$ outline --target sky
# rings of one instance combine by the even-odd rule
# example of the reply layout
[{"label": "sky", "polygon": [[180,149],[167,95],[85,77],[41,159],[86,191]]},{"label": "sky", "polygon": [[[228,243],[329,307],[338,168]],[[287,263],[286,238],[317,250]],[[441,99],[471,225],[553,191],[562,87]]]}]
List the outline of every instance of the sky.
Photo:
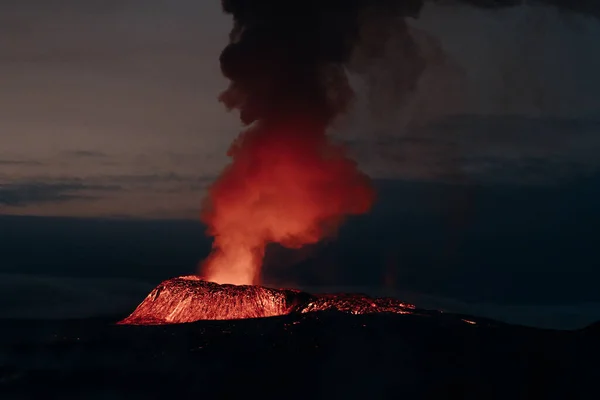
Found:
[{"label": "sky", "polygon": [[[511,303],[600,303],[596,287],[599,261],[593,238],[600,219],[600,157],[600,22],[592,17],[560,13],[552,7],[524,6],[498,11],[428,5],[411,28],[429,62],[414,95],[400,104],[388,84],[401,64],[390,39],[385,57],[362,70],[351,64],[347,70],[357,96],[353,107],[331,130],[333,140],[344,142],[361,167],[373,178],[380,195],[373,213],[344,225],[337,244],[312,253],[318,256],[289,255],[303,268],[272,272],[273,280],[311,285],[384,287],[389,263],[401,265],[392,274],[404,289],[470,302]],[[153,284],[172,275],[190,273],[211,248],[197,220],[205,190],[227,163],[226,150],[241,128],[236,114],[228,113],[216,98],[227,85],[219,70],[218,57],[228,38],[231,20],[221,13],[219,1],[171,0],[0,0],[0,253],[0,271],[7,286],[20,293],[32,275],[103,279],[142,278]],[[39,285],[71,294],[73,283],[39,280]],[[54,219],[36,220],[25,216],[96,218],[86,223]],[[150,225],[145,222],[97,222],[107,218],[164,220]],[[106,291],[98,291],[94,298],[105,299]],[[340,268],[318,268],[329,262]],[[143,284],[133,293],[146,293]]]},{"label": "sky", "polygon": [[[216,97],[228,84],[219,72],[218,55],[226,43],[231,20],[220,11],[220,1],[165,0],[81,1],[4,0],[0,2],[0,75],[3,81],[0,102],[0,205],[2,214],[162,218],[195,218],[205,189],[227,163],[226,150],[240,129],[236,114],[227,113]],[[410,22],[431,63],[409,103],[399,106],[386,80],[402,60],[396,60],[392,37],[387,57],[362,75],[349,70],[357,95],[355,106],[333,129],[333,137],[346,143],[360,166],[375,179],[433,180],[459,176],[476,182],[555,181],[558,176],[595,172],[597,165],[600,79],[595,71],[600,70],[600,24],[590,17],[562,15],[550,7],[521,7],[495,12],[464,7],[458,8],[428,5],[419,21]]]},{"label": "sky", "polygon": [[2,56],[0,66],[3,83],[0,98],[0,181],[9,185],[0,201],[6,212],[47,215],[134,215],[163,217],[170,213],[190,213],[200,202],[199,190],[206,186],[206,178],[213,178],[224,164],[227,146],[237,132],[237,120],[227,114],[215,99],[226,83],[218,70],[218,55],[227,39],[229,23],[219,10],[219,2],[166,1],[74,1],[46,2],[25,0],[1,2]]}]

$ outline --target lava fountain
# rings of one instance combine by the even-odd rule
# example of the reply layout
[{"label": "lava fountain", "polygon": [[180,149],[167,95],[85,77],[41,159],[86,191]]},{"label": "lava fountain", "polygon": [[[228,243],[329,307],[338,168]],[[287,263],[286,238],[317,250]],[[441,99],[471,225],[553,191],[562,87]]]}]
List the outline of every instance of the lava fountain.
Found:
[{"label": "lava fountain", "polygon": [[[335,233],[346,216],[367,213],[374,200],[374,193],[369,180],[346,155],[344,148],[331,142],[327,135],[327,130],[336,117],[345,111],[353,96],[344,67],[349,61],[360,36],[361,17],[367,9],[372,14],[414,15],[420,9],[421,1],[307,0],[291,4],[277,0],[246,1],[242,0],[223,0],[223,11],[233,15],[235,24],[230,36],[230,43],[223,51],[220,58],[222,73],[232,82],[220,98],[227,108],[239,110],[241,122],[250,127],[240,135],[227,153],[233,161],[210,188],[204,203],[201,218],[208,228],[207,233],[214,238],[212,254],[201,264],[200,273],[204,279],[218,283],[241,284],[260,284],[261,267],[267,243],[277,243],[291,249],[314,243]],[[411,40],[407,40],[407,48],[415,52]],[[393,23],[404,24],[403,18]]]}]

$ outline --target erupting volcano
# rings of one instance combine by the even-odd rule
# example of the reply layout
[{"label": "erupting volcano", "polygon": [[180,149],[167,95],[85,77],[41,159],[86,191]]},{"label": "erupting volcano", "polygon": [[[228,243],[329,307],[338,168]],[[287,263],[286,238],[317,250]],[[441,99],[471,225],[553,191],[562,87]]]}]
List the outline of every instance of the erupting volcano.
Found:
[{"label": "erupting volcano", "polygon": [[[230,36],[230,43],[223,51],[220,60],[223,73],[232,82],[220,98],[228,109],[238,109],[242,123],[250,126],[237,139],[228,152],[233,161],[212,186],[203,207],[202,220],[208,227],[208,234],[214,237],[212,253],[200,268],[204,279],[219,283],[242,284],[259,284],[261,279],[261,267],[267,243],[277,243],[289,248],[297,248],[333,235],[346,216],[367,213],[374,201],[374,193],[367,176],[358,170],[356,163],[347,157],[343,148],[328,139],[327,130],[336,117],[346,109],[353,96],[344,67],[349,61],[360,34],[361,19],[366,10],[376,14],[415,15],[422,1],[397,2],[353,0],[308,0],[291,4],[277,0],[248,1],[240,0],[223,0],[224,11],[233,15],[235,24]],[[411,40],[406,41],[407,50],[414,51]],[[406,77],[413,81],[416,76]]]},{"label": "erupting volcano", "polygon": [[232,82],[219,98],[229,110],[239,109],[241,122],[248,127],[233,143],[228,153],[232,160],[209,190],[202,207],[201,220],[207,225],[207,233],[214,238],[211,255],[200,265],[199,276],[175,278],[161,283],[122,324],[142,324],[188,322],[204,319],[233,319],[262,317],[327,310],[334,310],[355,314],[378,312],[406,313],[415,307],[390,299],[374,299],[361,295],[312,295],[294,290],[270,289],[261,286],[261,269],[267,245],[273,242],[288,248],[298,248],[335,235],[346,216],[368,213],[376,197],[370,180],[347,155],[344,147],[329,140],[328,130],[339,115],[346,111],[354,96],[345,71],[358,44],[369,48],[365,55],[376,57],[381,53],[382,36],[363,38],[363,24],[390,24],[389,31],[403,36],[401,52],[411,59],[414,67],[403,70],[404,90],[410,91],[423,69],[423,63],[403,17],[418,15],[422,0],[389,1],[381,0],[304,0],[293,4],[277,0],[222,0],[223,11],[233,15],[234,25],[230,39],[220,58],[222,73]]},{"label": "erupting volcano", "polygon": [[350,314],[390,313],[399,314],[414,313],[415,306],[388,298],[373,298],[360,294],[326,294],[314,295],[293,289],[274,289],[252,285],[222,285],[202,280],[196,276],[174,278],[163,282],[153,290],[131,315],[119,323],[129,325],[153,325],[194,322],[201,320],[224,320],[269,317],[323,311],[337,311]]},{"label": "erupting volcano", "polygon": [[334,232],[344,215],[366,213],[372,202],[373,194],[366,177],[357,170],[354,163],[345,157],[342,149],[328,142],[323,129],[319,124],[305,121],[294,121],[290,118],[275,124],[259,124],[246,132],[234,146],[231,151],[234,162],[211,188],[209,202],[202,216],[214,238],[213,252],[204,265],[203,272],[207,280],[220,283],[243,284],[258,284],[260,277],[260,268],[266,244],[273,242],[292,248],[313,243]]},{"label": "erupting volcano", "polygon": [[[357,60],[360,65],[383,56],[388,35],[398,35],[394,50],[400,55],[404,66],[394,74],[392,85],[400,98],[404,98],[414,90],[426,66],[425,55],[404,18],[419,16],[424,0],[305,0],[294,2],[275,0],[222,0],[223,11],[233,16],[234,23],[229,42],[220,57],[221,70],[231,83],[219,98],[229,110],[238,110],[242,123],[247,127],[230,147],[228,154],[232,160],[209,190],[202,208],[201,218],[213,240],[212,252],[200,266],[199,276],[171,279],[158,286],[123,323],[153,323],[188,322],[200,319],[228,319],[261,317],[330,309],[355,313],[379,311],[402,313],[413,308],[401,302],[356,295],[316,296],[291,290],[278,290],[261,287],[261,269],[267,245],[273,242],[288,248],[299,248],[335,234],[346,216],[368,213],[376,197],[369,179],[347,155],[344,148],[329,139],[328,130],[338,117],[348,109],[353,97],[346,70]],[[493,7],[515,5],[512,1],[494,2]],[[477,6],[489,6],[488,2],[462,1]]]}]

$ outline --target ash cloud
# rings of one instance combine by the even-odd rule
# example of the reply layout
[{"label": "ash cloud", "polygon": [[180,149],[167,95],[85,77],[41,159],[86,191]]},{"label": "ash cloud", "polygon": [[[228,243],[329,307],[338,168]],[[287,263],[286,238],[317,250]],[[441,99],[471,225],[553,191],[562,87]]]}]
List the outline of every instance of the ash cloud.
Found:
[{"label": "ash cloud", "polygon": [[[390,112],[390,103],[402,106],[415,90],[425,70],[447,62],[449,58],[442,43],[444,39],[409,25],[410,20],[420,21],[425,6],[437,5],[441,8],[472,8],[484,10],[504,10],[526,5],[530,7],[543,6],[547,10],[556,9],[560,14],[572,12],[587,16],[600,16],[600,6],[589,1],[542,0],[530,2],[515,0],[464,0],[442,1],[412,0],[349,0],[310,0],[291,4],[274,0],[249,1],[241,0],[222,0],[223,10],[234,17],[234,26],[230,34],[230,43],[222,53],[220,59],[222,72],[232,83],[219,99],[230,109],[239,109],[241,121],[248,125],[255,121],[279,118],[291,112],[317,116],[326,126],[338,115],[347,110],[353,99],[353,90],[348,81],[347,70],[365,75],[372,92],[368,107],[381,109],[381,113]],[[448,15],[444,18],[453,19],[454,15]],[[450,109],[456,105],[446,104]]]},{"label": "ash cloud", "polygon": [[[390,103],[398,108],[397,114],[411,114],[416,111],[405,104],[417,91],[423,74],[428,68],[448,61],[442,39],[408,25],[408,20],[418,18],[425,1],[309,0],[292,4],[271,0],[258,1],[224,0],[222,4],[224,12],[232,15],[234,22],[229,44],[221,53],[220,62],[223,75],[230,80],[230,86],[219,97],[229,110],[238,110],[243,124],[250,125],[231,146],[228,154],[233,160],[209,189],[200,218],[208,226],[207,233],[215,238],[212,253],[202,266],[205,279],[221,283],[250,284],[260,281],[261,266],[267,244],[278,243],[285,247],[298,248],[334,236],[347,216],[364,214],[370,210],[375,196],[368,178],[347,155],[346,149],[329,140],[327,133],[339,116],[349,109],[354,96],[347,71],[351,70],[365,76],[376,101],[380,95],[374,82],[389,88],[388,98],[379,102],[371,101],[370,107],[382,108],[384,114],[390,114]],[[480,8],[514,6],[515,2],[477,3]],[[463,179],[461,169],[457,168],[449,174],[455,179]],[[386,74],[371,65],[387,66]]]},{"label": "ash cloud", "polygon": [[[231,80],[231,85],[219,98],[230,109],[240,109],[240,119],[246,124],[272,118],[278,119],[293,112],[310,115],[327,125],[336,115],[345,110],[352,95],[343,66],[349,62],[355,46],[360,39],[361,25],[367,12],[379,16],[386,15],[416,17],[422,6],[422,0],[397,1],[335,0],[322,1],[310,0],[291,4],[275,0],[251,2],[240,0],[223,0],[223,10],[234,16],[234,27],[230,35],[230,43],[221,54],[220,61],[223,74]],[[417,57],[413,43],[407,35],[405,50]],[[405,79],[415,81],[418,69]],[[405,21],[397,19],[396,23],[406,29]]]},{"label": "ash cloud", "polygon": [[406,62],[393,46],[388,46],[383,59],[371,60],[352,81],[357,93],[357,106],[350,112],[343,128],[334,134],[349,146],[371,177],[400,177],[404,179],[444,179],[448,171],[462,179],[490,182],[538,183],[559,181],[598,170],[597,152],[598,144],[597,116],[600,109],[600,81],[596,72],[600,66],[598,51],[600,23],[591,12],[570,13],[566,3],[552,8],[549,2],[515,2],[514,7],[491,8],[465,6],[466,2],[426,2],[419,18],[409,23],[413,37],[417,40],[427,66],[410,97],[399,98],[393,84],[396,74]]}]

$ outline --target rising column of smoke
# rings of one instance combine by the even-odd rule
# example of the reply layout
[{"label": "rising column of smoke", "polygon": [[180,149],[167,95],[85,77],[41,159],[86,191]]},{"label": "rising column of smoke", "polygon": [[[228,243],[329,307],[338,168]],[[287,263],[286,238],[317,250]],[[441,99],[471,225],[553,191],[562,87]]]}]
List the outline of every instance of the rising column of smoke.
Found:
[{"label": "rising column of smoke", "polygon": [[[368,212],[373,202],[374,193],[367,176],[359,171],[355,162],[346,156],[344,148],[327,140],[327,129],[337,116],[346,110],[353,96],[344,69],[360,36],[361,18],[367,10],[372,15],[416,16],[421,8],[421,0],[392,1],[342,0],[314,0],[292,1],[270,0],[223,0],[223,10],[235,18],[229,44],[220,57],[222,72],[232,83],[219,98],[228,109],[237,109],[244,124],[250,126],[235,140],[228,153],[232,162],[211,187],[203,205],[202,220],[208,227],[208,234],[214,237],[212,254],[201,264],[201,275],[206,279],[220,283],[255,284],[260,282],[260,270],[266,245],[275,242],[291,249],[314,243],[335,232],[346,216]],[[411,41],[405,28],[408,48]]]}]

